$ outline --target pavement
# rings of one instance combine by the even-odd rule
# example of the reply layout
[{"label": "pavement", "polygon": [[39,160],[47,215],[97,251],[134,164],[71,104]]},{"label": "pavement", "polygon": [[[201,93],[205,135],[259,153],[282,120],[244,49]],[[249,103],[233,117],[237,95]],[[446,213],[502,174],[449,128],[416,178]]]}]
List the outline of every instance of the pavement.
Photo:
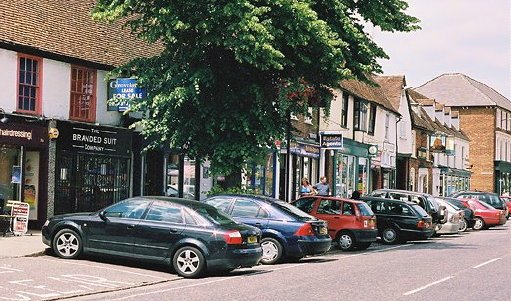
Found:
[{"label": "pavement", "polygon": [[25,235],[17,236],[10,234],[3,236],[0,233],[0,258],[11,258],[31,256],[35,256],[41,254],[43,254],[48,247],[42,242],[41,231],[33,230],[29,230]]}]

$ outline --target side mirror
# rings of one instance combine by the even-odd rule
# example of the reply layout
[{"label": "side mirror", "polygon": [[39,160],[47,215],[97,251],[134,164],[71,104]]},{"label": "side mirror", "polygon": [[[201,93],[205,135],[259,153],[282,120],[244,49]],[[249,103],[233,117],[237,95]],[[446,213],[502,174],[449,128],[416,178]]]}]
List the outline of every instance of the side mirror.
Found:
[{"label": "side mirror", "polygon": [[98,212],[100,213],[98,214],[100,218],[104,221],[108,221],[108,219],[106,215],[106,212],[104,211],[100,211],[102,212]]}]

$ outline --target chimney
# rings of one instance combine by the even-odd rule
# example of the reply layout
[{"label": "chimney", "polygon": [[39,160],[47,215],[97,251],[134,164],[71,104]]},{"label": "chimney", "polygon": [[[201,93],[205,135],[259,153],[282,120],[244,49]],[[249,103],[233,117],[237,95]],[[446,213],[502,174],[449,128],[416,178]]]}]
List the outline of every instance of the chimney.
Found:
[{"label": "chimney", "polygon": [[459,112],[457,111],[451,111],[451,123],[454,128],[459,131],[460,130],[459,125]]}]

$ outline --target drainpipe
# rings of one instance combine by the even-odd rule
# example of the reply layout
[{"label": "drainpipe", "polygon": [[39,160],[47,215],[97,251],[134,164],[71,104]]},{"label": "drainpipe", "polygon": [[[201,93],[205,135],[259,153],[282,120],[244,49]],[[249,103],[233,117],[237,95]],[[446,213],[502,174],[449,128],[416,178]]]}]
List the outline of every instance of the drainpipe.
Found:
[{"label": "drainpipe", "polygon": [[398,153],[399,149],[398,144],[398,135],[399,137],[398,130],[398,123],[402,120],[402,116],[398,115],[397,118],[396,122],[395,143],[395,153],[396,151],[395,160],[395,166],[396,168],[394,178],[394,188],[396,187],[397,181],[396,177],[397,173],[397,169]]}]

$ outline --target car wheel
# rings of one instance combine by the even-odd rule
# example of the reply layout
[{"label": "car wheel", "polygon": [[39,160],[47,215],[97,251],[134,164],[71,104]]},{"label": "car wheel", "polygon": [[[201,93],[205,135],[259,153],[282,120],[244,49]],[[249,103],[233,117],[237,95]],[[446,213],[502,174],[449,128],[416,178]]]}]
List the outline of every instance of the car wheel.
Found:
[{"label": "car wheel", "polygon": [[341,232],[338,234],[337,241],[338,245],[341,250],[346,251],[353,250],[355,246],[355,239],[353,235],[349,232],[343,231],[345,232]]},{"label": "car wheel", "polygon": [[371,242],[364,242],[362,243],[358,243],[356,248],[359,250],[366,250],[371,244]]},{"label": "car wheel", "polygon": [[263,251],[263,255],[261,261],[262,264],[274,264],[278,262],[281,258],[283,254],[283,248],[280,242],[273,238],[267,237],[266,237],[261,240],[261,246]]},{"label": "car wheel", "polygon": [[465,219],[461,219],[460,223],[459,232],[465,232],[467,230],[468,226],[468,221]]},{"label": "car wheel", "polygon": [[392,228],[388,227],[390,228],[385,228],[382,232],[382,239],[385,244],[394,244],[398,242],[399,240],[399,235],[396,229]]},{"label": "car wheel", "polygon": [[173,258],[173,266],[177,273],[181,276],[187,278],[192,278],[200,276],[204,271],[206,266],[206,262],[204,257],[202,253],[197,249],[193,247],[189,246],[185,246],[176,252]]},{"label": "car wheel", "polygon": [[484,229],[485,225],[485,223],[483,219],[479,217],[477,217],[475,218],[475,222],[473,228],[473,229],[477,231],[477,230],[481,230]]},{"label": "car wheel", "polygon": [[74,259],[80,256],[82,252],[83,247],[81,238],[79,234],[73,230],[68,228],[60,230],[54,237],[53,242],[53,251],[60,257],[66,259]]}]

